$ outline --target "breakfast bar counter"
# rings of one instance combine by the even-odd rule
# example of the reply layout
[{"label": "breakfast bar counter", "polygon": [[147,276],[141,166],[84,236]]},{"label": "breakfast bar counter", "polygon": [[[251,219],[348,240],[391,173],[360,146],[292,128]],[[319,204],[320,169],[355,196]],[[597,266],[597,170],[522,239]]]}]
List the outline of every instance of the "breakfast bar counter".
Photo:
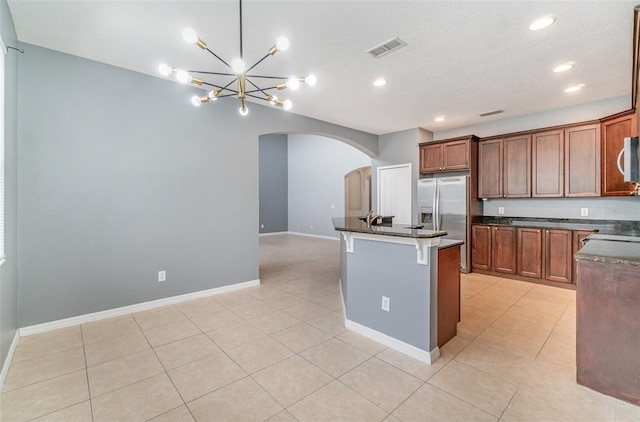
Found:
[{"label": "breakfast bar counter", "polygon": [[[345,312],[345,327],[427,363],[433,363],[439,356],[438,319],[438,303],[459,303],[459,256],[450,252],[459,249],[460,242],[441,239],[447,232],[420,229],[415,226],[399,225],[370,226],[357,218],[333,218],[334,228],[341,233],[341,287]],[[450,260],[458,259],[453,268],[454,279],[445,286],[438,286],[439,253],[440,249],[448,251],[445,255]],[[455,335],[455,324],[459,319],[459,309],[449,309],[448,315],[453,314],[453,335]]]}]

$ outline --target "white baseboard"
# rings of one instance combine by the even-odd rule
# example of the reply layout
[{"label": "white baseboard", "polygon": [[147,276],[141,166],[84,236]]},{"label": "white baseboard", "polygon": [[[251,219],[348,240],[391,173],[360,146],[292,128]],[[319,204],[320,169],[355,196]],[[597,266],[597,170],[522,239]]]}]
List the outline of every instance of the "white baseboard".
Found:
[{"label": "white baseboard", "polygon": [[340,241],[339,240],[341,239],[338,237],[333,237],[320,235],[316,235],[307,233],[288,231],[287,234],[294,235],[310,237],[323,239]]},{"label": "white baseboard", "polygon": [[19,336],[26,336],[82,324],[95,321],[119,316],[183,302],[248,288],[255,287],[260,285],[260,279],[215,288],[146,302],[78,316],[25,327],[19,329]]},{"label": "white baseboard", "polygon": [[273,232],[263,233],[259,233],[259,237],[268,236],[277,235],[288,234],[287,230],[282,232]]},{"label": "white baseboard", "polygon": [[345,319],[345,327],[355,332],[387,346],[391,348],[428,364],[432,364],[439,358],[440,354],[439,348],[437,346],[429,352],[418,348],[414,346],[396,339],[385,334],[364,326],[355,322]]},{"label": "white baseboard", "polygon": [[2,365],[2,369],[0,372],[0,390],[1,392],[10,366],[18,343],[20,338],[19,330],[16,330],[12,342],[8,351],[8,353],[4,362]]}]

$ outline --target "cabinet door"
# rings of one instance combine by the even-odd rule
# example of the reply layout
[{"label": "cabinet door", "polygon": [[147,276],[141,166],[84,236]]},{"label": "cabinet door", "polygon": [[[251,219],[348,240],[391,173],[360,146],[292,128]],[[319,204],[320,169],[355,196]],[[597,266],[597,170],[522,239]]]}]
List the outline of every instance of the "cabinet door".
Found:
[{"label": "cabinet door", "polygon": [[559,130],[533,134],[532,141],[532,197],[562,197],[564,194],[564,179],[563,175],[564,157],[564,152],[563,131]]},{"label": "cabinet door", "polygon": [[538,278],[542,278],[542,230],[533,228],[517,228],[517,261],[518,275],[526,277]]},{"label": "cabinet door", "polygon": [[431,173],[441,171],[443,170],[443,163],[444,159],[443,154],[443,144],[437,144],[433,145],[420,145],[420,173]]},{"label": "cabinet door", "polygon": [[492,242],[492,265],[493,271],[511,274],[516,274],[516,232],[515,227],[505,226],[493,227]]},{"label": "cabinet door", "polygon": [[601,196],[628,196],[630,192],[634,189],[633,184],[624,182],[623,176],[619,171],[617,165],[617,158],[619,153],[623,148],[623,141],[625,137],[636,136],[636,115],[633,113],[628,115],[602,122],[601,129],[601,153],[602,157],[601,164]]},{"label": "cabinet door", "polygon": [[570,128],[565,130],[564,137],[565,152],[564,153],[565,160],[564,171],[565,186],[564,191],[566,197],[576,197],[599,196],[601,183],[600,176],[600,128],[599,124],[594,124]]},{"label": "cabinet door", "polygon": [[502,140],[493,140],[479,143],[478,148],[478,198],[502,198]]},{"label": "cabinet door", "polygon": [[502,191],[503,197],[512,198],[518,198],[531,197],[531,135],[524,135],[517,137],[503,139],[503,187]]},{"label": "cabinet door", "polygon": [[568,230],[564,230],[546,229],[544,239],[544,255],[545,269],[544,278],[548,280],[567,283],[571,283],[572,255],[572,233]]},{"label": "cabinet door", "polygon": [[491,270],[491,227],[482,225],[472,225],[472,268],[487,270]]},{"label": "cabinet door", "polygon": [[582,245],[582,240],[594,232],[590,231],[572,231],[572,251],[571,255],[572,267],[572,283],[576,285],[577,277],[577,261],[573,256],[581,249]]},{"label": "cabinet door", "polygon": [[455,141],[442,144],[444,148],[443,170],[451,171],[454,170],[469,170],[469,140],[463,140],[461,141]]}]

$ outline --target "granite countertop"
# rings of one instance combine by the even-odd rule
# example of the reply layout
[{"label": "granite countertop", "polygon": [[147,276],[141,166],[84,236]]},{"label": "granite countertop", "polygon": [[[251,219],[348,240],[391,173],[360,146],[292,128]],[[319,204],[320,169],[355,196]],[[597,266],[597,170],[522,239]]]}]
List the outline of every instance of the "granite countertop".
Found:
[{"label": "granite countertop", "polygon": [[577,219],[551,218],[517,217],[475,216],[473,220],[473,224],[495,225],[504,225],[520,227],[547,228],[558,229],[575,230],[596,231],[600,234],[631,236],[640,237],[640,222],[636,221],[621,221],[599,220]]},{"label": "granite countertop", "polygon": [[444,236],[448,234],[446,231],[439,231],[409,228],[414,226],[399,224],[393,224],[373,225],[368,228],[366,223],[356,217],[348,217],[344,218],[331,218],[336,231],[342,231],[390,236],[413,238],[431,238]]},{"label": "granite countertop", "polygon": [[591,261],[618,264],[640,266],[640,238],[629,236],[605,236],[597,234],[593,237],[589,237],[588,242],[576,253],[575,258],[578,260],[587,260]]}]

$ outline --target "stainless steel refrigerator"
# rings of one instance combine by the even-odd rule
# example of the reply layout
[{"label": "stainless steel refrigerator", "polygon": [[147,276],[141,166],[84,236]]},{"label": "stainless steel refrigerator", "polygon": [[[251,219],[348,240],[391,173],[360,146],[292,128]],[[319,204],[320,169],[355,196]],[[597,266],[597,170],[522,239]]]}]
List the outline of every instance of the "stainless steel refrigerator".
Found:
[{"label": "stainless steel refrigerator", "polygon": [[427,179],[419,179],[417,188],[418,202],[420,213],[420,224],[424,225],[425,229],[440,230],[448,232],[446,238],[450,239],[461,240],[465,242],[461,247],[461,272],[469,272],[467,257],[467,238],[468,228],[467,221],[469,176],[458,176],[442,177]]}]

